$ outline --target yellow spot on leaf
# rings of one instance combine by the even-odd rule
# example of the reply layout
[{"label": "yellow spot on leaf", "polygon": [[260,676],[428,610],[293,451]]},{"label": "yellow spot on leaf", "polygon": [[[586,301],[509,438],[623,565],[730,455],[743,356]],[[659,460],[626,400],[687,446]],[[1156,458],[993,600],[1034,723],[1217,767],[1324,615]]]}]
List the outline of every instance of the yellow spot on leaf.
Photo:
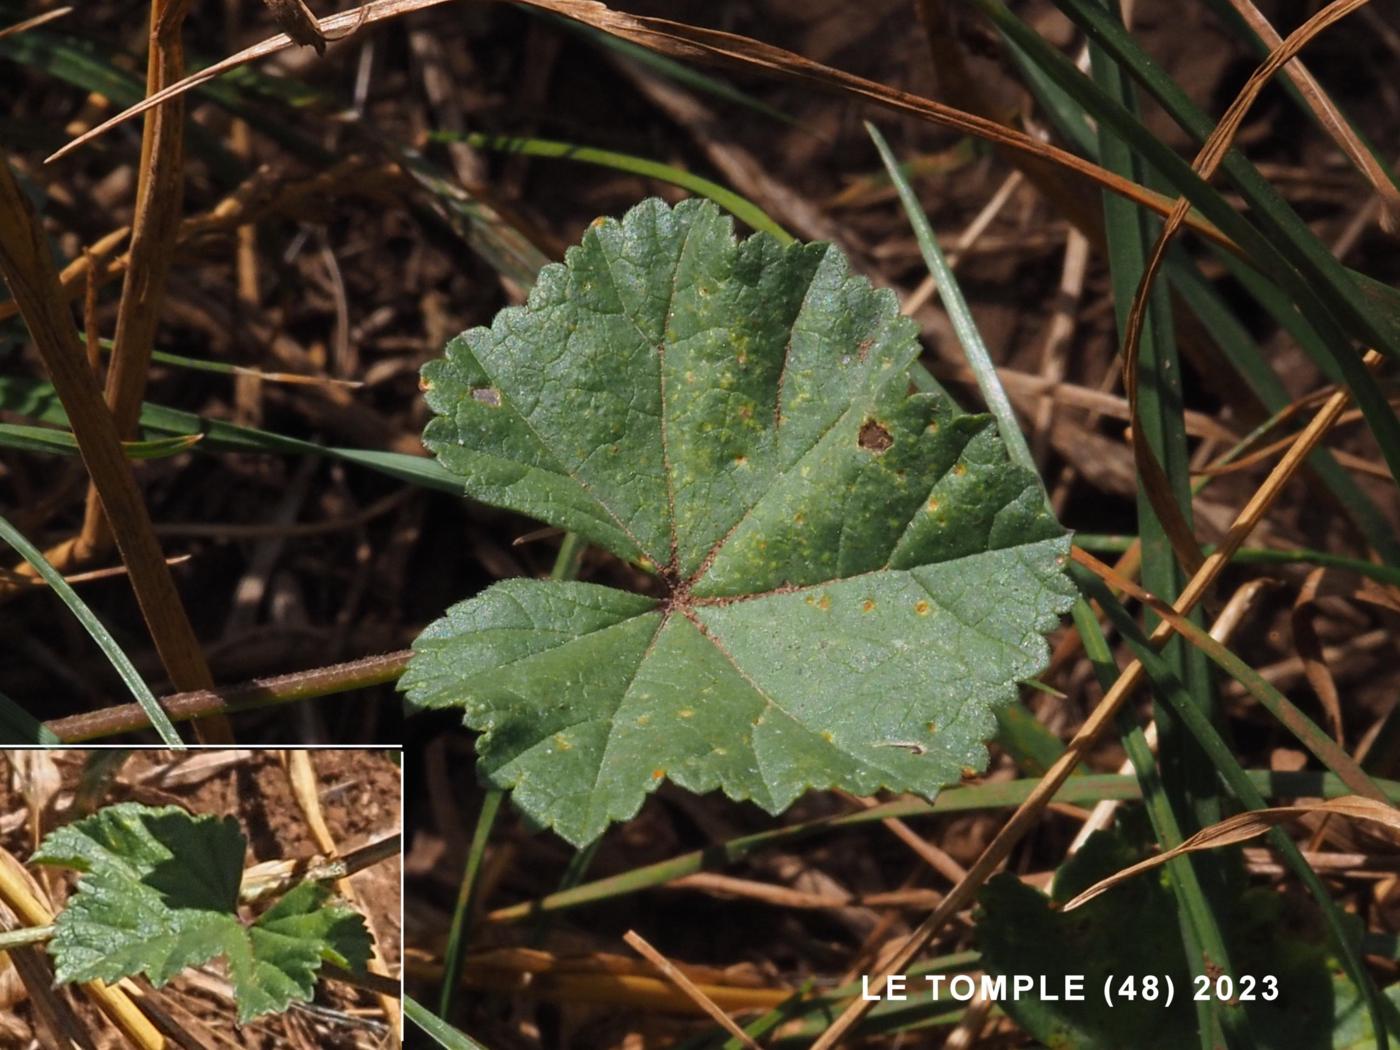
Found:
[{"label": "yellow spot on leaf", "polygon": [[817,602],[818,607],[824,611],[828,611],[831,607],[831,600],[829,594],[823,594]]},{"label": "yellow spot on leaf", "polygon": [[686,708],[678,711],[678,716],[683,719],[688,719],[694,717],[694,709]]},{"label": "yellow spot on leaf", "polygon": [[556,734],[554,741],[558,751],[565,752],[572,750],[572,743],[562,734]]},{"label": "yellow spot on leaf", "polygon": [[957,462],[952,469],[953,474],[957,476],[963,476],[966,474],[967,470],[965,463]]},{"label": "yellow spot on leaf", "polygon": [[872,612],[876,607],[875,600],[867,598],[863,602],[861,607],[864,612]]},{"label": "yellow spot on leaf", "polygon": [[917,614],[921,616],[925,616],[929,614],[930,610],[930,606],[928,602],[924,600],[920,600],[916,602],[914,607]]},{"label": "yellow spot on leaf", "polygon": [[652,780],[661,780],[665,775],[665,771],[661,768],[657,768],[652,771]]},{"label": "yellow spot on leaf", "polygon": [[938,498],[930,498],[927,503],[927,509],[929,512],[933,512],[937,510],[940,504]]},{"label": "yellow spot on leaf", "polygon": [[821,734],[822,738],[828,743],[834,743],[834,738],[833,734],[829,731],[823,731]]}]

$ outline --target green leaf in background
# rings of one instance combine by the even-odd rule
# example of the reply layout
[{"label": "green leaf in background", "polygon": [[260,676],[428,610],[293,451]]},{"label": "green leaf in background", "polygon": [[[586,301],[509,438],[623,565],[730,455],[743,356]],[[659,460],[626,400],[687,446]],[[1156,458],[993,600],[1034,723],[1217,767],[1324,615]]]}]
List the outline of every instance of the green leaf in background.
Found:
[{"label": "green leaf in background", "polygon": [[347,969],[363,969],[370,953],[369,937],[361,917],[345,904],[328,900],[331,890],[317,883],[301,883],[250,926],[240,921],[236,908],[247,843],[234,819],[192,815],[176,806],[154,808],[123,802],[51,832],[33,858],[37,862],[65,866],[81,871],[77,891],[57,920],[57,931],[50,945],[60,982],[118,979],[143,972],[158,987],[184,969],[225,955],[238,1004],[239,1023],[311,998],[321,961],[328,960]]},{"label": "green leaf in background", "polygon": [[[1196,1044],[1195,984],[1188,970],[1167,872],[1162,868],[1125,882],[1073,912],[1061,913],[1057,907],[1093,883],[1143,858],[1143,851],[1130,843],[1130,833],[1098,832],[1058,870],[1050,898],[1006,874],[994,878],[982,891],[977,919],[977,942],[986,973],[995,975],[1035,977],[1035,992],[1000,1003],[1010,1016],[1040,1043],[1079,1050],[1116,1050],[1121,1047],[1168,1050]],[[1241,888],[1228,928],[1236,969],[1222,1009],[1246,1010],[1255,1044],[1263,1050],[1310,1046],[1375,1046],[1365,1011],[1349,981],[1336,979],[1337,964],[1330,954],[1316,909],[1303,897],[1285,897],[1269,887]],[[1039,997],[1041,977],[1050,991],[1062,990],[1066,974],[1084,975],[1082,1003]],[[1144,977],[1155,975],[1162,993],[1154,1000],[1145,998]],[[1248,974],[1256,978],[1253,1002],[1243,1002],[1242,981]],[[1111,975],[1115,992],[1112,1010],[1104,1007],[1104,983]],[[1267,1002],[1263,976],[1277,978],[1278,996]],[[1172,1005],[1168,1009],[1163,979],[1169,975],[1175,986]],[[1137,998],[1116,994],[1131,977]],[[1147,832],[1132,838],[1151,839]]]},{"label": "green leaf in background", "polygon": [[618,221],[598,221],[560,265],[544,268],[527,304],[455,339],[422,373],[433,420],[424,441],[474,498],[532,515],[657,571],[660,598],[583,583],[508,580],[453,608],[420,636],[402,687],[417,708],[460,706],[476,730],[482,771],[530,816],[579,846],[632,814],[665,776],[696,792],[718,788],[776,814],[810,786],[929,794],[984,764],[996,707],[1014,698],[1016,682],[1038,673],[1047,656],[1043,635],[1072,601],[1061,567],[1069,539],[1045,510],[1036,476],[1010,463],[989,416],[965,414],[943,396],[909,392],[908,370],[919,351],[913,322],[899,315],[894,296],[849,273],[842,253],[825,244],[783,246],[762,233],[736,245],[729,220],[710,202],[645,201]]}]

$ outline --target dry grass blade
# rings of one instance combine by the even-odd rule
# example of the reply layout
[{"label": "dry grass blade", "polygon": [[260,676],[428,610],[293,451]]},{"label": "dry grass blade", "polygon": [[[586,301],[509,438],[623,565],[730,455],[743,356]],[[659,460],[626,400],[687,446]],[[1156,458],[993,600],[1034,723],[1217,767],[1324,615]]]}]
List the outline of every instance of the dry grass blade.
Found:
[{"label": "dry grass blade", "polygon": [[[1235,631],[1250,611],[1255,599],[1260,592],[1269,588],[1273,581],[1265,579],[1253,579],[1248,581],[1233,594],[1210,628],[1210,637],[1224,645],[1229,643]],[[1108,828],[1121,803],[1117,800],[1103,800],[1095,805],[1088,820],[1084,822],[1067,851],[1070,856],[1079,851],[1094,832]],[[1144,732],[1150,750],[1155,753],[1157,747],[1156,722],[1148,722]],[[1125,774],[1134,772],[1132,760],[1125,760],[1118,771]]]},{"label": "dry grass blade", "polygon": [[0,39],[16,35],[40,26],[69,14],[74,9],[70,6],[64,6],[40,14],[22,21],[0,29]]},{"label": "dry grass blade", "polygon": [[[1112,723],[1119,708],[1140,683],[1145,671],[1140,661],[1134,660],[1122,673],[1082,725],[1063,753],[982,853],[963,880],[957,883],[940,904],[886,961],[878,977],[870,981],[871,996],[879,996],[890,974],[901,973],[950,917],[971,904],[978,889],[1000,867],[1101,734]],[[1340,390],[1329,399],[1241,511],[1218,549],[1208,556],[1172,606],[1176,613],[1186,615],[1196,606],[1344,409],[1349,395]],[[873,1005],[873,998],[855,1000],[816,1042],[811,1050],[831,1050]],[[1149,638],[1159,648],[1176,631],[1170,622],[1163,619]],[[1380,362],[1380,355],[1372,350],[1364,358],[1368,366]]]},{"label": "dry grass blade", "polygon": [[[947,0],[917,0],[916,10],[927,40],[932,65],[942,96],[958,107],[1010,127],[1010,121],[997,112],[965,61],[964,48]],[[1065,216],[1096,248],[1104,244],[1103,214],[1099,203],[1080,191],[1059,167],[1019,151],[1003,149],[999,150],[1052,205],[1056,214]]]},{"label": "dry grass blade", "polygon": [[[166,1045],[164,1038],[126,994],[119,988],[95,981],[82,984],[82,989],[133,1044],[143,1050],[162,1050]],[[26,925],[34,927],[47,926],[54,922],[54,912],[42,898],[29,873],[7,850],[0,849],[0,898]]]},{"label": "dry grass blade", "polygon": [[[1167,532],[1177,555],[1194,573],[1199,564],[1199,550],[1179,506],[1174,499],[1166,475],[1138,426],[1138,362],[1141,340],[1151,289],[1165,259],[1167,248],[1191,212],[1188,199],[1179,198],[1158,235],[1129,310],[1124,334],[1123,359],[1124,387],[1133,408],[1132,446],[1134,457],[1153,508]],[[1201,148],[1192,167],[1202,179],[1209,180],[1219,168],[1251,107],[1275,73],[1289,62],[1314,37],[1335,22],[1365,5],[1369,0],[1336,0],[1292,33],[1253,74]]]},{"label": "dry grass blade", "polygon": [[[1322,761],[1336,772],[1352,791],[1383,802],[1385,796],[1341,745],[1340,740],[1334,740],[1312,725],[1303,713],[1284,698],[1280,697],[1274,703],[1281,701],[1283,706],[1269,709],[1286,726]],[[1071,550],[1072,559],[1096,574],[1104,581],[1148,606],[1180,635],[1193,644],[1208,651],[1209,636],[1163,600],[1147,591],[1078,547]]]},{"label": "dry grass blade", "polygon": [[[185,107],[182,100],[174,100],[147,113],[144,124],[128,267],[119,306],[113,354],[106,385],[106,397],[120,435],[126,438],[134,434],[147,378],[155,334],[178,231],[183,189],[183,128]],[[189,0],[151,0],[147,69],[147,96],[180,79],[184,65],[181,32]],[[89,490],[77,551],[81,559],[110,545],[110,537],[94,485]],[[95,281],[88,280],[89,294],[95,294]]]},{"label": "dry grass blade", "polygon": [[626,942],[653,965],[732,1036],[750,1050],[761,1050],[758,1044],[745,1032],[691,980],[637,933],[631,929],[623,936]]},{"label": "dry grass blade", "polygon": [[[663,19],[637,17],[612,10],[594,0],[520,0],[531,6],[590,26],[662,54],[763,71],[827,91],[835,91],[973,135],[1063,167],[1162,216],[1170,213],[1169,199],[1070,153],[987,119],[823,65],[782,49],[743,36],[704,29]],[[293,42],[286,33],[273,36],[181,80],[78,136],[46,159],[52,162],[130,118],[234,69],[292,46]],[[438,5],[446,0],[374,0],[366,5],[319,20],[322,31],[353,29],[354,25],[374,23]],[[1186,221],[1196,231],[1232,252],[1238,247],[1211,223],[1193,213]]]},{"label": "dry grass blade", "polygon": [[[32,567],[25,563],[22,567],[15,570],[0,568],[0,603],[18,594],[32,589],[48,587],[48,582],[33,573]],[[64,574],[64,580],[70,584],[85,583],[127,574],[127,568],[122,565],[68,574]],[[166,558],[166,564],[172,566],[179,565],[189,561],[192,556],[187,554]]]},{"label": "dry grass blade", "polygon": [[[1322,126],[1367,179],[1380,201],[1380,225],[1390,234],[1400,233],[1400,192],[1374,155],[1366,147],[1301,60],[1294,60],[1284,67],[1283,72],[1294,84]],[[1231,4],[1270,49],[1279,49],[1283,41],[1273,26],[1251,0],[1231,0]]]},{"label": "dry grass blade", "polygon": [[[183,220],[177,237],[181,249],[201,240],[251,225],[269,214],[298,214],[309,201],[335,194],[381,200],[386,189],[403,182],[405,175],[395,163],[373,162],[354,155],[321,172],[302,179],[289,180],[277,186],[270,186],[263,172],[256,173],[206,212]],[[112,256],[130,236],[131,227],[122,225],[88,246],[62,270],[60,278],[65,298],[72,298],[85,287],[90,275],[98,286],[125,273],[130,263],[130,252]],[[0,303],[0,321],[16,314],[14,302]]]},{"label": "dry grass blade", "polygon": [[67,1047],[76,1046],[82,1050],[97,1050],[97,1044],[69,1001],[56,992],[52,969],[42,950],[36,946],[8,948],[6,954],[24,986],[34,1007],[41,1033],[46,1028],[53,1045]]},{"label": "dry grass blade", "polygon": [[185,689],[209,689],[213,680],[158,543],[141,494],[121,446],[116,424],[96,385],[59,288],[56,268],[46,239],[8,164],[0,157],[0,269],[21,312],[66,411],[81,454],[100,498],[158,653],[172,680]]},{"label": "dry grass blade", "polygon": [[1386,803],[1353,796],[1346,796],[1332,800],[1246,812],[1223,820],[1191,836],[1178,846],[1122,870],[1096,883],[1066,903],[1062,909],[1067,912],[1079,907],[1120,883],[1141,873],[1161,865],[1182,854],[1232,845],[1257,837],[1275,826],[1310,814],[1337,815],[1381,824],[1400,832],[1400,812]]},{"label": "dry grass blade", "polygon": [[[294,795],[319,849],[330,859],[340,856],[340,849],[326,821],[321,806],[319,788],[310,750],[295,749],[282,751],[281,755]],[[393,1049],[401,1046],[403,1039],[402,1016],[395,997],[379,993],[380,1004],[389,1025]],[[337,890],[361,915],[370,916],[372,912],[364,906],[352,881],[347,876],[337,880]],[[379,947],[382,942],[378,930],[373,930],[372,955],[367,967],[370,973],[387,978],[389,973]]]},{"label": "dry grass blade", "polygon": [[[593,1006],[616,1004],[670,1013],[709,1016],[693,999],[678,992],[674,983],[654,975],[651,965],[608,954],[558,956],[534,949],[502,948],[470,954],[463,963],[462,983],[464,987],[505,991],[567,1003],[578,1003]],[[724,971],[711,967],[672,963],[721,1010],[771,1010],[792,997],[793,988],[734,983]],[[405,971],[409,977],[434,982],[442,980],[442,967],[420,950],[409,949],[405,955]]]},{"label": "dry grass blade", "polygon": [[1340,745],[1344,738],[1341,698],[1323,654],[1323,646],[1314,623],[1318,591],[1327,569],[1319,566],[1309,574],[1293,605],[1290,616],[1294,645],[1303,664],[1305,675],[1317,696],[1327,717],[1329,730]]}]

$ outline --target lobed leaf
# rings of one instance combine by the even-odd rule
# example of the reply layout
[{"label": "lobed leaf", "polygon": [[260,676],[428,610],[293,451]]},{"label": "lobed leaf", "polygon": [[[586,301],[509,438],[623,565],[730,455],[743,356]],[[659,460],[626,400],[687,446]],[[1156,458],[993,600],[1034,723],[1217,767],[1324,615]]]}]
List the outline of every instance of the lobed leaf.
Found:
[{"label": "lobed leaf", "polygon": [[1045,632],[1072,601],[1061,567],[1069,539],[1045,509],[1035,475],[1010,463],[990,417],[964,413],[942,395],[909,392],[908,370],[919,350],[914,322],[900,316],[894,296],[849,273],[843,255],[829,244],[783,245],[763,233],[736,244],[730,222],[710,202],[649,200],[618,221],[599,220],[561,264],[544,268],[526,306],[502,310],[491,327],[466,331],[422,371],[432,419],[423,440],[472,497],[566,528],[657,573],[662,595],[655,598],[584,583],[508,580],[455,607],[422,634],[401,686],[417,708],[460,706],[479,738],[480,769],[529,815],[579,845],[635,811],[665,776],[695,792],[718,788],[778,813],[808,786],[915,791],[928,795],[984,763],[994,710],[1046,661]]},{"label": "lobed leaf", "polygon": [[35,862],[66,866],[81,872],[76,893],[58,917],[51,949],[59,982],[102,980],[108,982],[143,972],[159,987],[183,970],[225,955],[234,987],[240,1023],[311,998],[322,959],[349,969],[363,969],[371,950],[363,919],[344,903],[329,901],[330,889],[311,882],[299,884],[251,925],[244,925],[236,913],[246,842],[234,819],[192,815],[176,805],[156,808],[121,802],[50,833],[34,856]]}]

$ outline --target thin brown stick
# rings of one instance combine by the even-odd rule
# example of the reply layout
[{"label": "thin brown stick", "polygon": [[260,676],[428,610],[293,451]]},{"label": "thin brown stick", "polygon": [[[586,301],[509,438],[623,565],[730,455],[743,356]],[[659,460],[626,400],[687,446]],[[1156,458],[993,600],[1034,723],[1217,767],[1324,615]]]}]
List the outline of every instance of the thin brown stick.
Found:
[{"label": "thin brown stick", "polygon": [[27,31],[69,14],[73,10],[73,6],[64,6],[40,14],[5,27],[0,29],[0,39],[19,34]]},{"label": "thin brown stick", "polygon": [[745,1032],[692,981],[637,933],[630,929],[623,938],[630,946],[645,958],[689,998],[744,1046],[751,1050],[761,1050],[758,1044]]},{"label": "thin brown stick", "polygon": [[[129,259],[118,312],[113,352],[106,384],[106,399],[123,439],[134,435],[149,364],[153,341],[178,226],[182,193],[183,124],[184,107],[182,98],[147,112],[144,124]],[[189,0],[151,0],[146,91],[148,96],[180,78],[183,71],[182,26]],[[89,489],[78,550],[93,554],[111,543],[95,488]]]},{"label": "thin brown stick", "polygon": [[[403,674],[412,653],[409,649],[303,672],[256,679],[234,686],[169,695],[159,701],[171,720],[177,722],[217,714],[224,715],[393,682]],[[148,727],[150,720],[138,704],[124,704],[49,721],[45,726],[66,743],[78,743]]]},{"label": "thin brown stick", "polygon": [[[1400,233],[1400,193],[1380,162],[1362,143],[1354,130],[1300,59],[1295,59],[1283,67],[1283,72],[1293,83],[1326,132],[1369,182],[1379,201],[1380,224],[1385,231],[1392,234]],[[1276,29],[1251,0],[1230,0],[1231,4],[1270,49],[1279,48],[1283,42]]]},{"label": "thin brown stick", "polygon": [[209,688],[214,684],[154,533],[142,496],[123,451],[115,422],[101,396],[58,287],[57,271],[46,239],[7,162],[0,156],[0,268],[32,336],[66,412],[80,452],[105,509],[134,590],[159,655],[172,681],[182,688]]}]

